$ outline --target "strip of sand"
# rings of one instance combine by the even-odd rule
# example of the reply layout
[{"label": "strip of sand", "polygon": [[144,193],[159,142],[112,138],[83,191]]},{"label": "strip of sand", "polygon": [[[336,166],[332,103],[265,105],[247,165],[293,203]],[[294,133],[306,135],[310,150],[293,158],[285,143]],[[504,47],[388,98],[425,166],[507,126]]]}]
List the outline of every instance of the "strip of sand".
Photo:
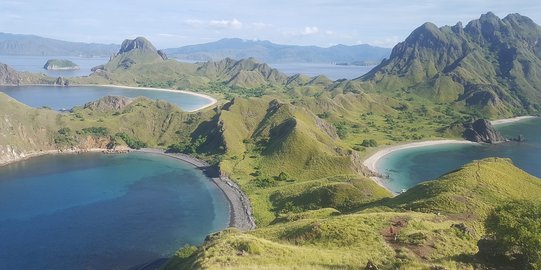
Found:
[{"label": "strip of sand", "polygon": [[184,90],[167,89],[163,88],[140,87],[129,86],[111,85],[110,85],[73,85],[76,86],[93,86],[106,87],[117,88],[128,89],[143,90],[158,91],[169,92],[186,94],[204,98],[210,101],[211,102],[198,108],[193,110],[187,111],[188,112],[195,112],[214,105],[217,103],[217,99],[207,95],[190,91]]},{"label": "strip of sand", "polygon": [[396,194],[397,193],[389,189],[381,177],[378,177],[383,174],[377,170],[377,163],[384,157],[394,152],[402,150],[407,149],[422,147],[445,144],[476,144],[473,142],[462,140],[432,140],[430,141],[426,141],[410,143],[399,145],[391,146],[378,151],[365,160],[362,164],[365,166],[377,176],[371,178],[377,183],[381,186],[392,192]]},{"label": "strip of sand", "polygon": [[507,124],[516,122],[529,119],[536,118],[538,118],[535,116],[521,116],[517,117],[504,119],[500,119],[491,121],[492,126],[493,125],[496,125]]}]

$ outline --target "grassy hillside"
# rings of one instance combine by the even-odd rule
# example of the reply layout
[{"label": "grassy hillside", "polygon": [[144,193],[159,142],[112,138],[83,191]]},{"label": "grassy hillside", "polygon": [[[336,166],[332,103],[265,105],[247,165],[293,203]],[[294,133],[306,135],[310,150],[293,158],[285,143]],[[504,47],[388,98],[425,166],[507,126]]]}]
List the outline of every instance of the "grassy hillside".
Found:
[{"label": "grassy hillside", "polygon": [[380,269],[472,269],[479,264],[476,258],[477,242],[484,234],[483,221],[488,211],[511,200],[540,201],[537,195],[541,190],[541,180],[530,175],[513,166],[509,160],[492,158],[473,162],[434,181],[424,183],[393,199],[383,199],[364,206],[357,212],[344,213],[330,208],[284,214],[276,223],[245,234],[234,230],[226,231],[210,236],[202,247],[181,250],[164,269],[356,269],[363,268],[370,261]]}]

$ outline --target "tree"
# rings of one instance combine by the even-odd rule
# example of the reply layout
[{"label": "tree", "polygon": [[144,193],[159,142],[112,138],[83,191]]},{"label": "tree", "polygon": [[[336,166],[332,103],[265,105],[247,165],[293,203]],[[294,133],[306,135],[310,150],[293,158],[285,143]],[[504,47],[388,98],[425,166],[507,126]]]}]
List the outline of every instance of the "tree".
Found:
[{"label": "tree", "polygon": [[496,240],[502,254],[510,254],[523,261],[526,269],[541,269],[541,203],[524,202],[513,202],[496,208],[488,217],[485,223],[486,230],[488,235]]}]

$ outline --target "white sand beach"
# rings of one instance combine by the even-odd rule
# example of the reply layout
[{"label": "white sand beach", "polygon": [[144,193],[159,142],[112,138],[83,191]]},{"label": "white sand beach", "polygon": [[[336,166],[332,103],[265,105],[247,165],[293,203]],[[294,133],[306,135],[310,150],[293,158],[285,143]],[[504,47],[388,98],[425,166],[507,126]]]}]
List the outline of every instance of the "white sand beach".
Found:
[{"label": "white sand beach", "polygon": [[[396,151],[407,149],[422,147],[437,145],[446,144],[474,144],[476,143],[464,140],[432,140],[430,141],[426,141],[416,142],[399,145],[391,146],[380,150],[375,153],[366,159],[363,163],[369,170],[373,172],[377,175],[382,175],[377,169],[377,163],[384,157]],[[388,188],[382,178],[378,177],[370,177],[381,186],[396,194],[396,193]]]},{"label": "white sand beach", "polygon": [[196,109],[188,111],[186,112],[193,112],[201,110],[207,108],[216,104],[217,103],[217,99],[207,95],[190,91],[184,90],[167,89],[163,88],[140,87],[129,86],[111,85],[110,85],[73,85],[76,86],[93,86],[106,87],[117,88],[130,89],[143,90],[160,91],[167,92],[180,93],[187,94],[204,98],[210,101],[210,103]]},{"label": "white sand beach", "polygon": [[493,125],[496,125],[507,124],[516,122],[528,119],[537,118],[536,116],[521,116],[517,117],[504,119],[500,119],[491,121],[492,126]]}]

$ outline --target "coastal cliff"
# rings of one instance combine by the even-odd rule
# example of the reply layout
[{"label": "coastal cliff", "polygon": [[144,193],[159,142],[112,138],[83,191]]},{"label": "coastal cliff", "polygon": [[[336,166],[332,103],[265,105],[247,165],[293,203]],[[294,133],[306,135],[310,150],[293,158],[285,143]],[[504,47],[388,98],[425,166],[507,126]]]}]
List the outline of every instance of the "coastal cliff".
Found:
[{"label": "coastal cliff", "polygon": [[472,121],[464,124],[464,128],[463,137],[467,140],[474,142],[479,142],[488,143],[492,144],[507,141],[493,126],[488,120],[482,119],[477,119],[479,120]]}]

